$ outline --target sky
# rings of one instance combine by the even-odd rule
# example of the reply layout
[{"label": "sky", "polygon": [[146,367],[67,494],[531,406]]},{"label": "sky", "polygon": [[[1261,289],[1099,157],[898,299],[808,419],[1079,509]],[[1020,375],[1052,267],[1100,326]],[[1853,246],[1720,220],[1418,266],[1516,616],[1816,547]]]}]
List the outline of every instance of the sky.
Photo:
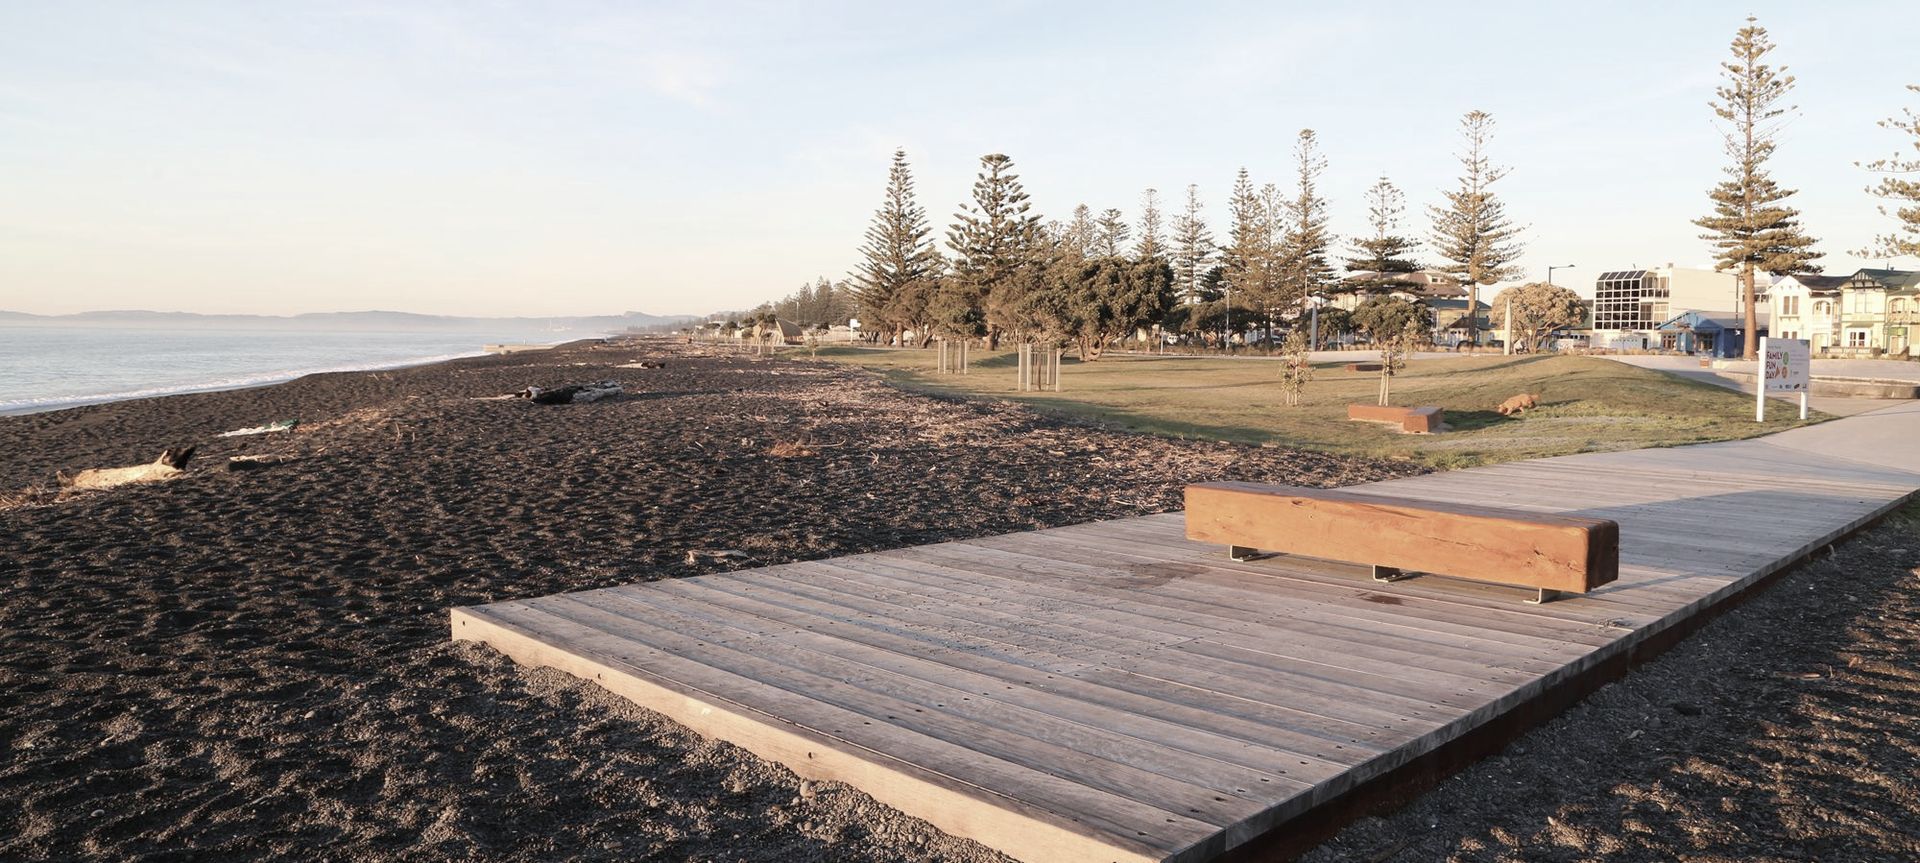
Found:
[{"label": "sky", "polygon": [[817,3],[347,2],[12,3],[0,5],[0,309],[45,313],[116,309],[272,314],[371,309],[474,315],[672,314],[745,308],[852,269],[896,147],[905,147],[938,232],[967,198],[981,154],[1008,153],[1040,214],[1063,219],[1078,202],[1136,217],[1142,190],[1155,187],[1169,213],[1197,183],[1217,238],[1226,235],[1225,199],[1238,168],[1287,189],[1298,130],[1316,129],[1330,165],[1322,180],[1339,234],[1365,231],[1364,189],[1385,174],[1408,194],[1407,232],[1427,235],[1427,209],[1457,177],[1460,115],[1484,109],[1499,123],[1491,155],[1513,172],[1494,187],[1525,231],[1524,274],[1582,288],[1607,269],[1712,265],[1695,226],[1725,160],[1709,102],[1728,43],[1750,11],[1769,29],[1799,87],[1772,167],[1836,272],[1868,264],[1850,254],[1894,226],[1863,190],[1874,178],[1855,165],[1911,146],[1875,123],[1920,102],[1904,85],[1920,82],[1920,4],[1910,2],[1586,3]]}]

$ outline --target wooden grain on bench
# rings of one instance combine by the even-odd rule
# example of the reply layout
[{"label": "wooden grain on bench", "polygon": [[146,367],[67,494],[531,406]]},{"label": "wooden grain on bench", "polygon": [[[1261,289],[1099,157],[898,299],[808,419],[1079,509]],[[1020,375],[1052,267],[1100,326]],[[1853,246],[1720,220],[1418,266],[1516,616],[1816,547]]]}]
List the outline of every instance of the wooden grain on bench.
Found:
[{"label": "wooden grain on bench", "polygon": [[1619,527],[1610,520],[1533,512],[1449,501],[1400,500],[1350,492],[1235,482],[1188,485],[1186,492],[1187,537],[1192,540],[1582,594],[1618,578]]}]

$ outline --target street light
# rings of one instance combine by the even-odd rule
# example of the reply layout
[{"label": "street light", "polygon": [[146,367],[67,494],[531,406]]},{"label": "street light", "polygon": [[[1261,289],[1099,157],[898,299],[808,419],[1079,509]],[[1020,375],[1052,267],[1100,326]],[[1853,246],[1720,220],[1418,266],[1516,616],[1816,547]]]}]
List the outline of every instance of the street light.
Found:
[{"label": "street light", "polygon": [[1569,269],[1574,268],[1578,265],[1555,265],[1547,267],[1547,285],[1553,286],[1553,271],[1557,269]]}]

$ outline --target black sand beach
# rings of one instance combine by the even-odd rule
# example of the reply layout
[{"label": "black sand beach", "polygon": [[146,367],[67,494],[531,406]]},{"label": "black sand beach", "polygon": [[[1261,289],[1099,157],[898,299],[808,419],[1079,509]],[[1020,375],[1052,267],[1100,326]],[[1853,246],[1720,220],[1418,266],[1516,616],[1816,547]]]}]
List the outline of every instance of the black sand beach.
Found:
[{"label": "black sand beach", "polygon": [[[846,366],[710,354],[703,349],[655,343],[626,347],[585,345],[392,371],[315,376],[272,387],[111,404],[0,419],[0,689],[0,859],[677,860],[1004,860],[880,806],[844,785],[811,783],[559,673],[522,669],[486,649],[447,642],[447,607],[1175,509],[1185,482],[1225,478],[1335,486],[1415,472],[1410,466],[1071,426],[1012,405],[951,402],[901,392]],[[1357,823],[1311,856],[1319,860],[1911,859],[1920,855],[1920,815],[1911,778],[1920,767],[1920,677],[1911,655],[1920,638],[1920,532],[1909,519],[1871,530],[1718,621],[1672,652],[1398,813]],[[167,446],[201,447],[184,479],[58,498],[48,487],[56,472],[147,462]],[[524,386],[621,380],[632,395],[581,406],[483,400]],[[221,439],[218,432],[284,419],[301,420],[295,432]],[[222,469],[234,454],[285,456],[288,462],[244,473]],[[620,368],[639,359],[665,360],[665,369]]]}]

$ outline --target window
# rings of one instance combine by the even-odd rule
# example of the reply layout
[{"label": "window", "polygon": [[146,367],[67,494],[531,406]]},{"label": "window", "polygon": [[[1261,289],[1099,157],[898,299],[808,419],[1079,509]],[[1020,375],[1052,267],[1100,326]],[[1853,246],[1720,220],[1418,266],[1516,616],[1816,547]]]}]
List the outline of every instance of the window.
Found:
[{"label": "window", "polygon": [[1781,298],[1781,314],[1784,316],[1795,316],[1799,314],[1799,297],[1796,295],[1788,295]]},{"label": "window", "polygon": [[1868,333],[1864,330],[1859,329],[1846,331],[1846,346],[1850,348],[1863,348],[1867,347],[1867,339]]},{"label": "window", "polygon": [[1830,316],[1832,313],[1832,304],[1827,301],[1820,301],[1813,304],[1814,315],[1822,317]]},{"label": "window", "polygon": [[1598,330],[1649,330],[1666,321],[1655,317],[1666,312],[1665,292],[1654,274],[1643,270],[1606,272],[1597,280],[1593,312],[1593,327]]}]

